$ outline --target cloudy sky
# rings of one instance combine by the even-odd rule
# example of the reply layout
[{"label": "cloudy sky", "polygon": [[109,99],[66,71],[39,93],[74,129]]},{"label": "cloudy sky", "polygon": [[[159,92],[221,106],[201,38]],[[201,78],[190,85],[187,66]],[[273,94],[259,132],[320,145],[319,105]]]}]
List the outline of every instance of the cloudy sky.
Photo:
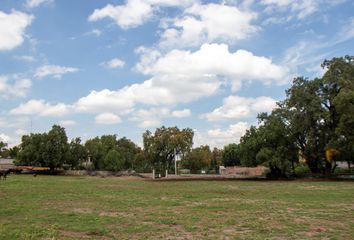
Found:
[{"label": "cloudy sky", "polygon": [[256,116],[258,112],[271,111],[277,101],[283,99],[293,77],[304,76],[311,78],[322,75],[326,71],[320,68],[320,63],[325,59],[354,53],[354,2],[350,0],[217,0],[210,1],[194,0],[102,0],[98,1],[76,0],[0,0],[0,138],[13,145],[19,143],[22,134],[48,131],[53,124],[59,124],[65,127],[69,138],[79,136],[85,139],[104,134],[116,134],[130,138],[137,143],[142,143],[142,133],[147,129],[153,130],[162,125],[168,126],[189,127],[195,130],[195,145],[208,144],[219,147],[231,142],[236,142],[250,125],[257,124]]}]

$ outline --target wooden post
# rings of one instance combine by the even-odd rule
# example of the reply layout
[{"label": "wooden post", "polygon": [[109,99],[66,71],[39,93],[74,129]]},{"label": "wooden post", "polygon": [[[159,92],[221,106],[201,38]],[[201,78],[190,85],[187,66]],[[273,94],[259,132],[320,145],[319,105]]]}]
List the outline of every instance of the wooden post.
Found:
[{"label": "wooden post", "polygon": [[152,179],[155,179],[155,169],[153,169],[152,175]]}]

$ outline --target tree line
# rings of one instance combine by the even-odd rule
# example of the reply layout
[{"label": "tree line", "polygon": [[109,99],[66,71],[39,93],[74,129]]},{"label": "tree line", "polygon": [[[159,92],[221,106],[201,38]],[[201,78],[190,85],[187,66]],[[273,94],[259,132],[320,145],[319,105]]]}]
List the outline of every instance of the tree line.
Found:
[{"label": "tree line", "polygon": [[348,56],[324,61],[322,67],[327,70],[322,78],[309,79],[302,77],[295,78],[292,85],[286,92],[285,100],[278,102],[276,108],[269,114],[261,112],[258,116],[258,126],[252,126],[241,138],[239,143],[231,143],[222,149],[212,149],[207,145],[193,148],[193,130],[189,128],[181,129],[177,127],[161,127],[156,129],[154,133],[147,131],[143,134],[143,148],[139,147],[132,141],[124,137],[119,139],[117,135],[105,135],[88,140],[84,143],[78,138],[73,139],[69,143],[64,128],[55,124],[48,133],[37,133],[23,136],[20,145],[10,149],[4,143],[0,142],[0,155],[16,156],[16,164],[25,165],[45,166],[51,169],[62,168],[80,169],[89,160],[91,165],[86,167],[97,170],[106,170],[117,171],[131,169],[137,171],[149,171],[153,168],[162,173],[166,171],[174,171],[174,160],[176,156],[181,159],[180,168],[185,168],[195,173],[201,169],[215,173],[220,165],[229,166],[251,166],[264,165],[269,167],[269,177],[287,177],[294,175],[296,167],[300,164],[305,164],[312,173],[327,174],[333,172],[336,167],[336,161],[346,161],[349,165],[354,162],[354,57]]}]

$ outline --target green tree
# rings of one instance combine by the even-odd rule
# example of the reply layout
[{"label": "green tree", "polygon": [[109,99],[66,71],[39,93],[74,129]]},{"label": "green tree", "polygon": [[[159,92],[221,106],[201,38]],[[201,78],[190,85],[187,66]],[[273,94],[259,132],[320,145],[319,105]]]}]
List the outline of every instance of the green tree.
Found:
[{"label": "green tree", "polygon": [[141,151],[136,154],[135,155],[133,162],[132,167],[136,172],[142,172],[142,173],[146,172],[150,172],[153,167],[151,163],[151,161],[147,160],[150,158],[148,157],[147,157],[145,152],[140,150]]},{"label": "green tree", "polygon": [[176,154],[183,156],[191,149],[193,142],[193,136],[194,134],[192,130],[188,128],[180,130],[179,128],[175,127],[167,127],[162,126],[161,128],[156,128],[154,135],[150,131],[146,131],[143,135],[144,151],[146,157],[148,161],[150,161],[152,166],[163,174],[165,173],[165,170],[172,170],[174,167],[173,161]]},{"label": "green tree", "polygon": [[353,106],[354,64],[353,57],[347,57],[343,58],[336,58],[324,61],[322,66],[328,69],[324,76],[320,78],[312,80],[308,80],[303,78],[296,78],[293,83],[292,87],[287,91],[287,98],[282,104],[286,110],[285,117],[285,121],[289,124],[291,133],[295,137],[297,146],[299,147],[301,154],[312,172],[317,173],[324,172],[328,173],[335,168],[335,162],[330,160],[326,159],[326,151],[333,149],[339,153],[339,157],[348,161],[352,161],[350,156],[352,152],[353,140],[353,129],[352,131],[354,110]]},{"label": "green tree", "polygon": [[234,143],[232,144],[226,145],[223,150],[222,157],[222,159],[224,166],[236,166],[241,164],[240,157],[240,150],[238,145]]},{"label": "green tree", "polygon": [[9,149],[9,154],[10,158],[15,159],[19,158],[18,157],[18,154],[20,150],[20,147],[19,146],[15,146]]},{"label": "green tree", "polygon": [[118,139],[116,148],[119,153],[121,153],[124,159],[124,168],[127,169],[133,169],[135,168],[134,163],[135,158],[137,154],[141,152],[141,149],[133,142],[125,137]]},{"label": "green tree", "polygon": [[104,159],[104,165],[103,169],[111,171],[120,171],[124,169],[125,161],[123,155],[116,150],[115,149],[111,149],[106,155]]},{"label": "green tree", "polygon": [[212,156],[210,169],[215,170],[215,172],[218,172],[219,166],[221,166],[223,164],[223,160],[222,158],[223,154],[223,150],[217,149],[219,148],[214,147],[214,148],[212,152]]},{"label": "green tree", "polygon": [[208,145],[204,145],[193,149],[188,153],[186,155],[182,160],[182,166],[185,168],[190,169],[191,173],[195,173],[199,170],[206,170],[210,168],[212,159],[213,158],[212,153],[209,146]]},{"label": "green tree", "polygon": [[94,170],[95,169],[102,169],[104,164],[103,165],[103,161],[105,156],[104,148],[101,142],[99,137],[95,137],[95,138],[87,140],[85,143],[85,146],[88,152],[88,156],[92,162]]},{"label": "green tree", "polygon": [[[334,58],[331,60],[326,60],[321,66],[328,69],[323,78],[323,83],[321,87],[321,96],[322,102],[326,111],[325,121],[327,125],[328,137],[326,149],[335,149],[336,153],[336,157],[334,160],[338,159],[347,161],[349,166],[354,162],[354,81],[354,56],[348,56],[340,58]],[[327,160],[327,168],[331,166],[328,166],[329,162]],[[332,169],[334,171],[335,164]]]},{"label": "green tree", "polygon": [[240,141],[239,147],[240,161],[242,166],[250,167],[254,167],[258,165],[258,163],[256,157],[257,154],[260,150],[262,146],[263,141],[262,137],[256,127],[252,126],[251,126],[241,138]]},{"label": "green tree", "polygon": [[18,158],[16,162],[17,165],[28,165],[37,166],[48,167],[52,170],[62,167],[65,161],[68,156],[68,148],[69,150],[65,129],[57,125],[53,125],[51,130],[47,133],[39,133],[27,135],[22,136],[22,141],[20,145],[20,149],[18,153]]},{"label": "green tree", "polygon": [[69,154],[66,163],[67,165],[68,163],[71,167],[71,169],[77,169],[83,162],[87,160],[88,156],[88,154],[87,150],[84,145],[81,144],[81,139],[79,138],[74,138],[76,139],[72,139],[69,145]]},{"label": "green tree", "polygon": [[24,135],[21,139],[20,150],[18,154],[18,158],[15,164],[18,165],[41,166],[45,166],[44,163],[43,154],[45,150],[45,140],[46,134],[36,133],[37,134]]},{"label": "green tree", "polygon": [[43,161],[45,162],[42,164],[48,167],[52,170],[56,168],[62,167],[62,166],[65,162],[65,161],[68,156],[69,145],[68,144],[68,139],[64,128],[59,126],[60,125],[53,125],[52,129],[46,134],[44,136],[44,144]]},{"label": "green tree", "polygon": [[257,163],[267,166],[270,170],[269,176],[273,178],[284,177],[288,177],[292,174],[294,174],[294,167],[296,162],[298,162],[298,149],[295,144],[295,141],[289,130],[287,125],[283,122],[282,115],[282,109],[276,109],[269,115],[265,113],[259,115],[259,119],[261,123],[262,123],[258,129],[259,134],[263,140],[261,147],[259,151],[256,156]]},{"label": "green tree", "polygon": [[107,155],[110,150],[117,150],[118,141],[116,133],[112,135],[102,135],[100,138],[100,142],[101,142],[104,154],[105,155]]}]

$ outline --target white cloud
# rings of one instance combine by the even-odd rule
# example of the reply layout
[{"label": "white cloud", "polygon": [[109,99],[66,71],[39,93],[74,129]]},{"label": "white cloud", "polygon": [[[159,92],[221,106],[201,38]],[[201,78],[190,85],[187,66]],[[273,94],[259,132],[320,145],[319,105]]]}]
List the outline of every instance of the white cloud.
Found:
[{"label": "white cloud", "polygon": [[8,15],[4,12],[0,11],[0,50],[10,50],[21,45],[23,43],[25,34],[25,30],[31,23],[34,17],[25,13],[13,10]]},{"label": "white cloud", "polygon": [[101,65],[105,66],[105,67],[113,69],[116,68],[120,68],[124,67],[125,63],[124,61],[118,58],[114,58],[114,59],[109,60],[111,61],[101,63]]},{"label": "white cloud", "polygon": [[88,35],[93,35],[100,36],[102,33],[102,31],[98,29],[92,29],[91,31],[86,33]]},{"label": "white cloud", "polygon": [[20,104],[19,106],[15,108],[10,111],[10,114],[15,115],[35,115],[53,117],[60,117],[65,115],[71,112],[72,108],[71,106],[60,103],[54,104],[48,103],[43,100],[29,100],[28,102]]},{"label": "white cloud", "polygon": [[[164,22],[169,27],[161,34],[160,47],[179,47],[200,46],[200,44],[208,42],[214,42],[217,40],[232,42],[239,40],[245,39],[260,29],[251,23],[252,20],[256,19],[257,15],[256,13],[248,11],[242,11],[235,6],[229,6],[222,4],[212,4],[204,5],[196,4],[185,10],[184,14],[181,17]],[[172,24],[168,24],[171,20]]]},{"label": "white cloud", "polygon": [[59,78],[59,80],[62,76],[63,75],[69,73],[73,73],[79,71],[79,69],[77,68],[70,67],[66,67],[55,65],[45,65],[36,69],[35,75],[33,75],[37,78],[42,78],[48,76],[52,76],[55,78]]},{"label": "white cloud", "polygon": [[115,21],[117,25],[124,29],[132,28],[141,25],[153,17],[155,12],[161,7],[173,7],[186,6],[197,1],[193,0],[127,0],[125,4],[116,6],[109,4],[104,7],[100,9],[95,9],[93,13],[89,16],[88,21],[97,21],[106,18],[110,18]]},{"label": "white cloud", "polygon": [[69,126],[73,126],[77,124],[77,122],[73,120],[61,120],[60,122],[59,120],[59,125],[67,127]]},{"label": "white cloud", "polygon": [[206,132],[195,131],[194,146],[204,145],[207,144],[211,146],[212,147],[216,147],[221,148],[226,145],[232,143],[239,143],[241,137],[245,134],[246,130],[250,128],[250,124],[246,122],[237,122],[239,123],[229,125],[227,129],[216,128],[209,130],[205,133]]},{"label": "white cloud", "polygon": [[33,56],[23,55],[19,56],[15,56],[13,57],[14,59],[28,62],[35,62],[36,60]]},{"label": "white cloud", "polygon": [[75,104],[75,109],[82,112],[95,113],[112,112],[120,115],[130,113],[137,104],[161,106],[173,106],[179,103],[186,103],[215,94],[226,79],[231,83],[235,90],[238,89],[243,81],[260,81],[266,84],[274,83],[278,84],[287,83],[287,69],[272,63],[271,59],[256,56],[249,52],[244,50],[239,50],[235,52],[229,52],[227,45],[221,44],[205,44],[197,52],[174,50],[164,55],[155,50],[140,49],[138,53],[142,53],[141,61],[136,67],[136,69],[146,75],[152,75],[151,78],[143,82],[126,86],[118,90],[114,91],[106,89],[99,91],[92,91],[88,96],[80,98]]},{"label": "white cloud", "polygon": [[45,4],[53,3],[55,1],[53,0],[26,0],[26,6],[29,8],[34,8],[39,6]]},{"label": "white cloud", "polygon": [[137,122],[139,127],[144,128],[156,127],[162,124],[162,119],[169,118],[182,118],[187,117],[191,115],[191,113],[190,109],[175,110],[173,111],[165,107],[160,107],[158,108],[140,109],[132,113],[134,115],[129,120]]},{"label": "white cloud", "polygon": [[28,133],[28,131],[23,129],[18,129],[15,131],[16,135],[21,136],[29,134]]},{"label": "white cloud", "polygon": [[119,116],[112,113],[104,113],[97,115],[95,118],[96,123],[101,124],[107,124],[107,125],[120,123],[121,121],[121,120]]},{"label": "white cloud", "polygon": [[[154,75],[154,85],[167,85],[177,90],[184,93],[185,99],[202,96],[214,93],[219,86],[220,82],[219,76],[227,77],[237,90],[241,81],[248,81],[257,80],[267,84],[274,83],[281,84],[288,83],[288,69],[284,67],[274,64],[270,58],[256,56],[245,50],[239,50],[235,52],[230,52],[227,45],[223,44],[203,44],[199,50],[195,52],[180,50],[173,50],[163,56],[158,57],[154,54],[150,61],[146,58],[135,66],[141,73]],[[176,79],[179,81],[173,81],[170,79]],[[173,85],[178,83],[178,86]],[[188,95],[191,91],[191,96]],[[185,89],[182,89],[184,85]]]},{"label": "white cloud", "polygon": [[244,119],[250,117],[255,116],[259,113],[264,112],[271,112],[276,106],[276,100],[270,97],[263,96],[255,98],[248,98],[236,96],[229,96],[223,100],[223,105],[213,110],[212,112],[203,115],[201,116],[209,121],[213,121],[231,119]]},{"label": "white cloud", "polygon": [[152,108],[148,109],[140,109],[134,112],[133,115],[134,115],[130,120],[137,122],[138,122],[138,126],[141,128],[145,128],[156,127],[160,125],[161,125],[161,119],[170,115],[170,110],[167,108]]},{"label": "white cloud", "polygon": [[[143,122],[139,126],[151,126],[159,124],[163,118],[174,117],[186,117],[190,115],[190,110],[186,109],[172,111],[168,109],[180,103],[186,103],[215,94],[226,79],[228,83],[239,88],[243,81],[260,81],[266,84],[275,83],[283,83],[287,78],[287,69],[274,64],[270,59],[256,56],[244,50],[239,50],[235,52],[230,52],[227,45],[221,44],[205,44],[198,50],[194,52],[178,50],[174,50],[165,54],[152,50],[140,49],[142,61],[136,66],[137,70],[146,75],[153,75],[150,79],[140,83],[129,85],[115,91],[106,89],[99,91],[93,91],[88,95],[81,98],[71,105],[60,103],[54,104],[48,103],[43,100],[31,100],[10,111],[14,114],[31,114],[43,116],[62,116],[71,112],[98,114],[109,113],[119,116],[130,114]],[[66,71],[57,71],[51,72],[46,70],[38,72],[37,76],[44,76],[50,74],[62,74]],[[139,110],[134,109],[142,106],[158,106],[159,111],[151,109],[145,111]]]},{"label": "white cloud", "polygon": [[267,6],[266,11],[270,13],[276,11],[290,11],[291,15],[288,15],[288,18],[297,17],[298,19],[302,19],[316,12],[319,6],[319,1],[317,0],[300,0],[296,1],[288,0],[261,0],[261,4],[265,5]]},{"label": "white cloud", "polygon": [[179,118],[183,118],[191,116],[191,110],[189,109],[184,109],[182,110],[176,110],[171,113],[173,117]]},{"label": "white cloud", "polygon": [[0,91],[1,95],[6,97],[10,96],[23,97],[25,96],[32,85],[32,80],[20,78],[16,76],[0,76]]},{"label": "white cloud", "polygon": [[134,96],[128,88],[124,88],[117,91],[111,91],[107,89],[100,91],[92,91],[88,96],[80,98],[75,104],[75,109],[80,112],[94,113],[111,112],[122,114],[125,114],[130,112],[134,105]]},{"label": "white cloud", "polygon": [[0,141],[4,142],[5,143],[10,143],[11,141],[11,137],[5,134],[1,133],[0,136]]}]

